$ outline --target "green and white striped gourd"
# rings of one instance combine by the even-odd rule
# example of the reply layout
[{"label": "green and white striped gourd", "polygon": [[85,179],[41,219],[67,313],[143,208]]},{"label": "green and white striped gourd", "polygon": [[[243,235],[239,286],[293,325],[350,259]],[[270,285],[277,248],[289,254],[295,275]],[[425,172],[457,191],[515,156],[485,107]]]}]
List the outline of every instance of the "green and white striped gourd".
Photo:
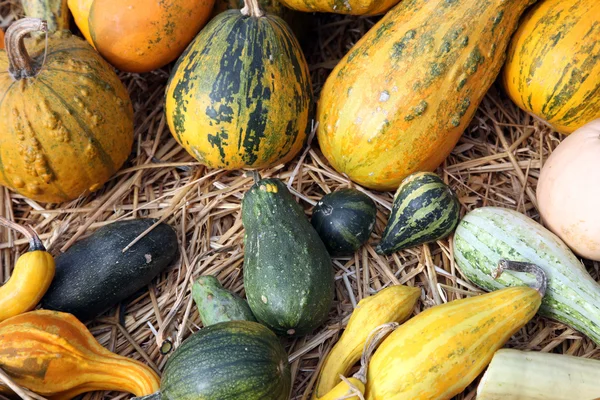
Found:
[{"label": "green and white striped gourd", "polygon": [[377,247],[377,253],[382,254],[390,254],[408,248],[442,239],[450,235],[458,223],[460,216],[460,205],[456,196],[450,187],[446,185],[440,177],[434,173],[428,172],[419,172],[409,176],[403,180],[395,194],[392,211],[381,241]]},{"label": "green and white striped gourd", "polygon": [[532,278],[525,275],[508,271],[496,280],[490,275],[501,259],[534,263],[545,270],[548,280],[548,288],[539,312],[542,315],[559,321],[581,332],[591,338],[595,343],[600,344],[600,286],[587,272],[582,264],[566,245],[554,234],[525,215],[509,209],[490,207],[482,207],[469,212],[459,224],[454,235],[454,256],[459,268],[466,277],[481,288],[490,291],[509,286],[519,286],[530,283]]}]

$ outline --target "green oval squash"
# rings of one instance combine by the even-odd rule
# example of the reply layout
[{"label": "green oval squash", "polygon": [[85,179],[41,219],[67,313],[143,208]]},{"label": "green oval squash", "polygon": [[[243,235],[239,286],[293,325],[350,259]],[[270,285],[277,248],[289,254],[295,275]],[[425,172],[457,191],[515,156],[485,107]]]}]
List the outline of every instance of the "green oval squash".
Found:
[{"label": "green oval squash", "polygon": [[566,245],[554,234],[528,217],[516,211],[493,207],[482,207],[472,211],[465,216],[456,229],[453,242],[454,257],[460,270],[467,278],[480,287],[489,291],[493,291],[509,286],[521,286],[532,281],[530,277],[508,271],[496,280],[492,278],[491,273],[497,265],[500,259],[533,263],[541,267],[548,277],[548,287],[540,309],[539,314],[554,319],[578,330],[600,345],[600,286],[587,272],[582,264]]},{"label": "green oval squash", "polygon": [[408,248],[442,239],[450,235],[457,225],[460,218],[460,205],[456,196],[450,187],[446,185],[438,175],[428,172],[420,172],[411,175],[403,180],[394,197],[393,208],[388,222],[383,234],[382,239],[377,248],[378,254],[390,254]]},{"label": "green oval squash", "polygon": [[291,388],[291,376],[287,355],[276,336],[267,328],[255,322],[247,321],[230,321],[209,326],[193,334],[170,356],[162,376],[161,382],[160,399],[168,400],[288,400]]},{"label": "green oval squash", "polygon": [[377,209],[373,200],[363,193],[355,189],[343,189],[324,195],[314,208],[311,222],[332,256],[345,256],[354,254],[369,238],[375,225]]},{"label": "green oval squash", "polygon": [[285,185],[279,179],[263,179],[256,182],[245,195],[242,204],[242,219],[245,230],[244,285],[248,302],[256,318],[279,334],[302,335],[310,332],[323,323],[327,317],[332,303],[334,291],[334,275],[330,257],[325,246],[305,215],[303,209],[297,204]]},{"label": "green oval squash", "polygon": [[205,327],[221,322],[236,320],[256,321],[249,306],[245,300],[236,294],[231,292],[224,288],[216,277],[212,276],[202,276],[193,284],[192,291],[192,295],[198,309],[202,322]]},{"label": "green oval squash", "polygon": [[159,224],[125,252],[121,251],[155,223],[155,219],[138,219],[116,222],[99,229],[90,236],[77,242],[64,253],[56,257],[56,269],[55,276],[50,287],[42,299],[43,308],[65,312],[75,315],[78,319],[85,321],[93,318],[132,295],[149,284],[157,275],[174,261],[178,253],[178,244],[176,232],[172,227],[164,223]]},{"label": "green oval squash", "polygon": [[289,161],[299,152],[305,142],[312,99],[312,91],[308,67],[299,44],[285,21],[274,15],[245,15],[239,10],[229,10],[218,15],[201,31],[177,62],[167,87],[166,98],[166,114],[169,127],[176,140],[201,163],[213,168],[235,169],[244,168],[265,168]]}]

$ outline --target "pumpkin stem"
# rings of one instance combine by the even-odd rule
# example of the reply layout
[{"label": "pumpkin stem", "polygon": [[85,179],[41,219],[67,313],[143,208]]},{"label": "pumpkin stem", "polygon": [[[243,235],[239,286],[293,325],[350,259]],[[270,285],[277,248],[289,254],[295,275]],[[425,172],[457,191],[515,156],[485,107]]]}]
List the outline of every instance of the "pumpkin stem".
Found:
[{"label": "pumpkin stem", "polygon": [[40,31],[44,32],[48,32],[47,22],[38,18],[24,18],[15,22],[7,29],[5,39],[7,56],[9,60],[9,71],[16,80],[35,76],[39,70],[33,65],[33,61],[29,55],[25,47],[24,42],[25,37],[31,33]]},{"label": "pumpkin stem", "polygon": [[353,377],[366,384],[367,371],[368,365],[373,354],[381,342],[388,334],[396,329],[400,325],[396,321],[378,326],[372,331],[370,333],[365,343],[361,359],[361,368]]},{"label": "pumpkin stem", "polygon": [[252,170],[248,172],[253,179],[255,184],[258,183],[261,179],[261,177],[259,173],[255,170]]},{"label": "pumpkin stem", "polygon": [[46,250],[42,242],[36,232],[32,228],[28,226],[24,227],[16,223],[5,218],[0,216],[0,225],[1,225],[19,232],[25,236],[29,241],[29,251],[44,251]]},{"label": "pumpkin stem", "polygon": [[243,15],[258,18],[263,17],[265,14],[261,9],[259,5],[258,0],[245,0],[245,4],[244,8],[242,8],[241,12]]},{"label": "pumpkin stem", "polygon": [[499,261],[498,267],[492,271],[492,277],[496,279],[506,270],[529,273],[535,276],[536,282],[532,288],[536,290],[543,298],[547,288],[547,276],[543,269],[532,263],[511,261],[503,259]]}]

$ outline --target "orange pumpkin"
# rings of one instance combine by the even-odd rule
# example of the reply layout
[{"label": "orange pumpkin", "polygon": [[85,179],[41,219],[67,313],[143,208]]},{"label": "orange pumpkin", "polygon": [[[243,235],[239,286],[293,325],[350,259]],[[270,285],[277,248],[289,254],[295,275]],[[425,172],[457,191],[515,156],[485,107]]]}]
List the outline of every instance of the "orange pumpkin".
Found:
[{"label": "orange pumpkin", "polygon": [[161,67],[176,59],[209,19],[214,5],[214,0],[166,0],[160,1],[138,0],[70,0],[69,5],[77,24],[82,32],[106,60],[119,69],[124,71],[141,73],[150,71]]},{"label": "orange pumpkin", "polygon": [[1,29],[0,32],[0,49],[4,49],[5,48],[4,39],[5,41],[5,36],[3,31]]},{"label": "orange pumpkin", "polygon": [[44,62],[45,43],[43,34],[27,41],[26,47],[23,40],[26,35],[46,27],[39,19],[26,18],[12,24],[6,33],[7,51],[0,54],[0,96],[0,154],[0,184],[36,201],[56,203],[71,200],[85,193],[99,189],[122,165],[130,153],[133,141],[133,110],[127,91],[110,66],[83,40],[74,36],[68,31],[55,32],[48,36],[48,52]]}]

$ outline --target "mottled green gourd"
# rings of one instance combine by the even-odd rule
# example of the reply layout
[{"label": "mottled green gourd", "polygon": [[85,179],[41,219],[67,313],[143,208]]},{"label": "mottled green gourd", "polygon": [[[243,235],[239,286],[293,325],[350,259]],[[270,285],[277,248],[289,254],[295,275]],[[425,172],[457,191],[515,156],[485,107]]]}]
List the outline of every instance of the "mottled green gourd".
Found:
[{"label": "mottled green gourd", "polygon": [[460,204],[455,194],[450,187],[446,185],[438,175],[430,172],[420,172],[411,175],[403,180],[395,195],[391,214],[380,243],[377,247],[378,254],[390,254],[408,248],[442,239],[448,236],[457,226],[460,216]]},{"label": "mottled green gourd", "polygon": [[70,12],[67,4],[67,0],[22,0],[22,6],[26,17],[39,18],[46,21],[49,33],[65,29],[69,29]]},{"label": "mottled green gourd", "polygon": [[263,325],[249,321],[230,321],[220,323],[204,328],[190,336],[170,357],[162,375],[160,391],[142,399],[151,400],[289,400],[291,386],[291,375],[287,355],[275,334]]},{"label": "mottled green gourd", "polygon": [[222,322],[239,320],[252,321],[256,320],[250,308],[245,300],[236,294],[231,292],[224,288],[216,277],[212,276],[202,276],[193,284],[192,291],[192,295],[198,309],[202,322],[205,327]]},{"label": "mottled green gourd", "polygon": [[310,332],[322,324],[327,317],[332,303],[334,291],[334,275],[330,257],[325,246],[305,215],[303,209],[298,205],[285,185],[278,179],[260,179],[256,173],[255,183],[244,196],[242,207],[242,219],[245,230],[244,285],[248,302],[257,320],[273,329],[277,334],[302,335]]},{"label": "mottled green gourd", "polygon": [[374,202],[365,194],[355,189],[348,188],[339,190],[325,195],[314,208],[311,222],[332,256],[346,256],[354,254],[369,238],[375,225],[377,209]]}]

